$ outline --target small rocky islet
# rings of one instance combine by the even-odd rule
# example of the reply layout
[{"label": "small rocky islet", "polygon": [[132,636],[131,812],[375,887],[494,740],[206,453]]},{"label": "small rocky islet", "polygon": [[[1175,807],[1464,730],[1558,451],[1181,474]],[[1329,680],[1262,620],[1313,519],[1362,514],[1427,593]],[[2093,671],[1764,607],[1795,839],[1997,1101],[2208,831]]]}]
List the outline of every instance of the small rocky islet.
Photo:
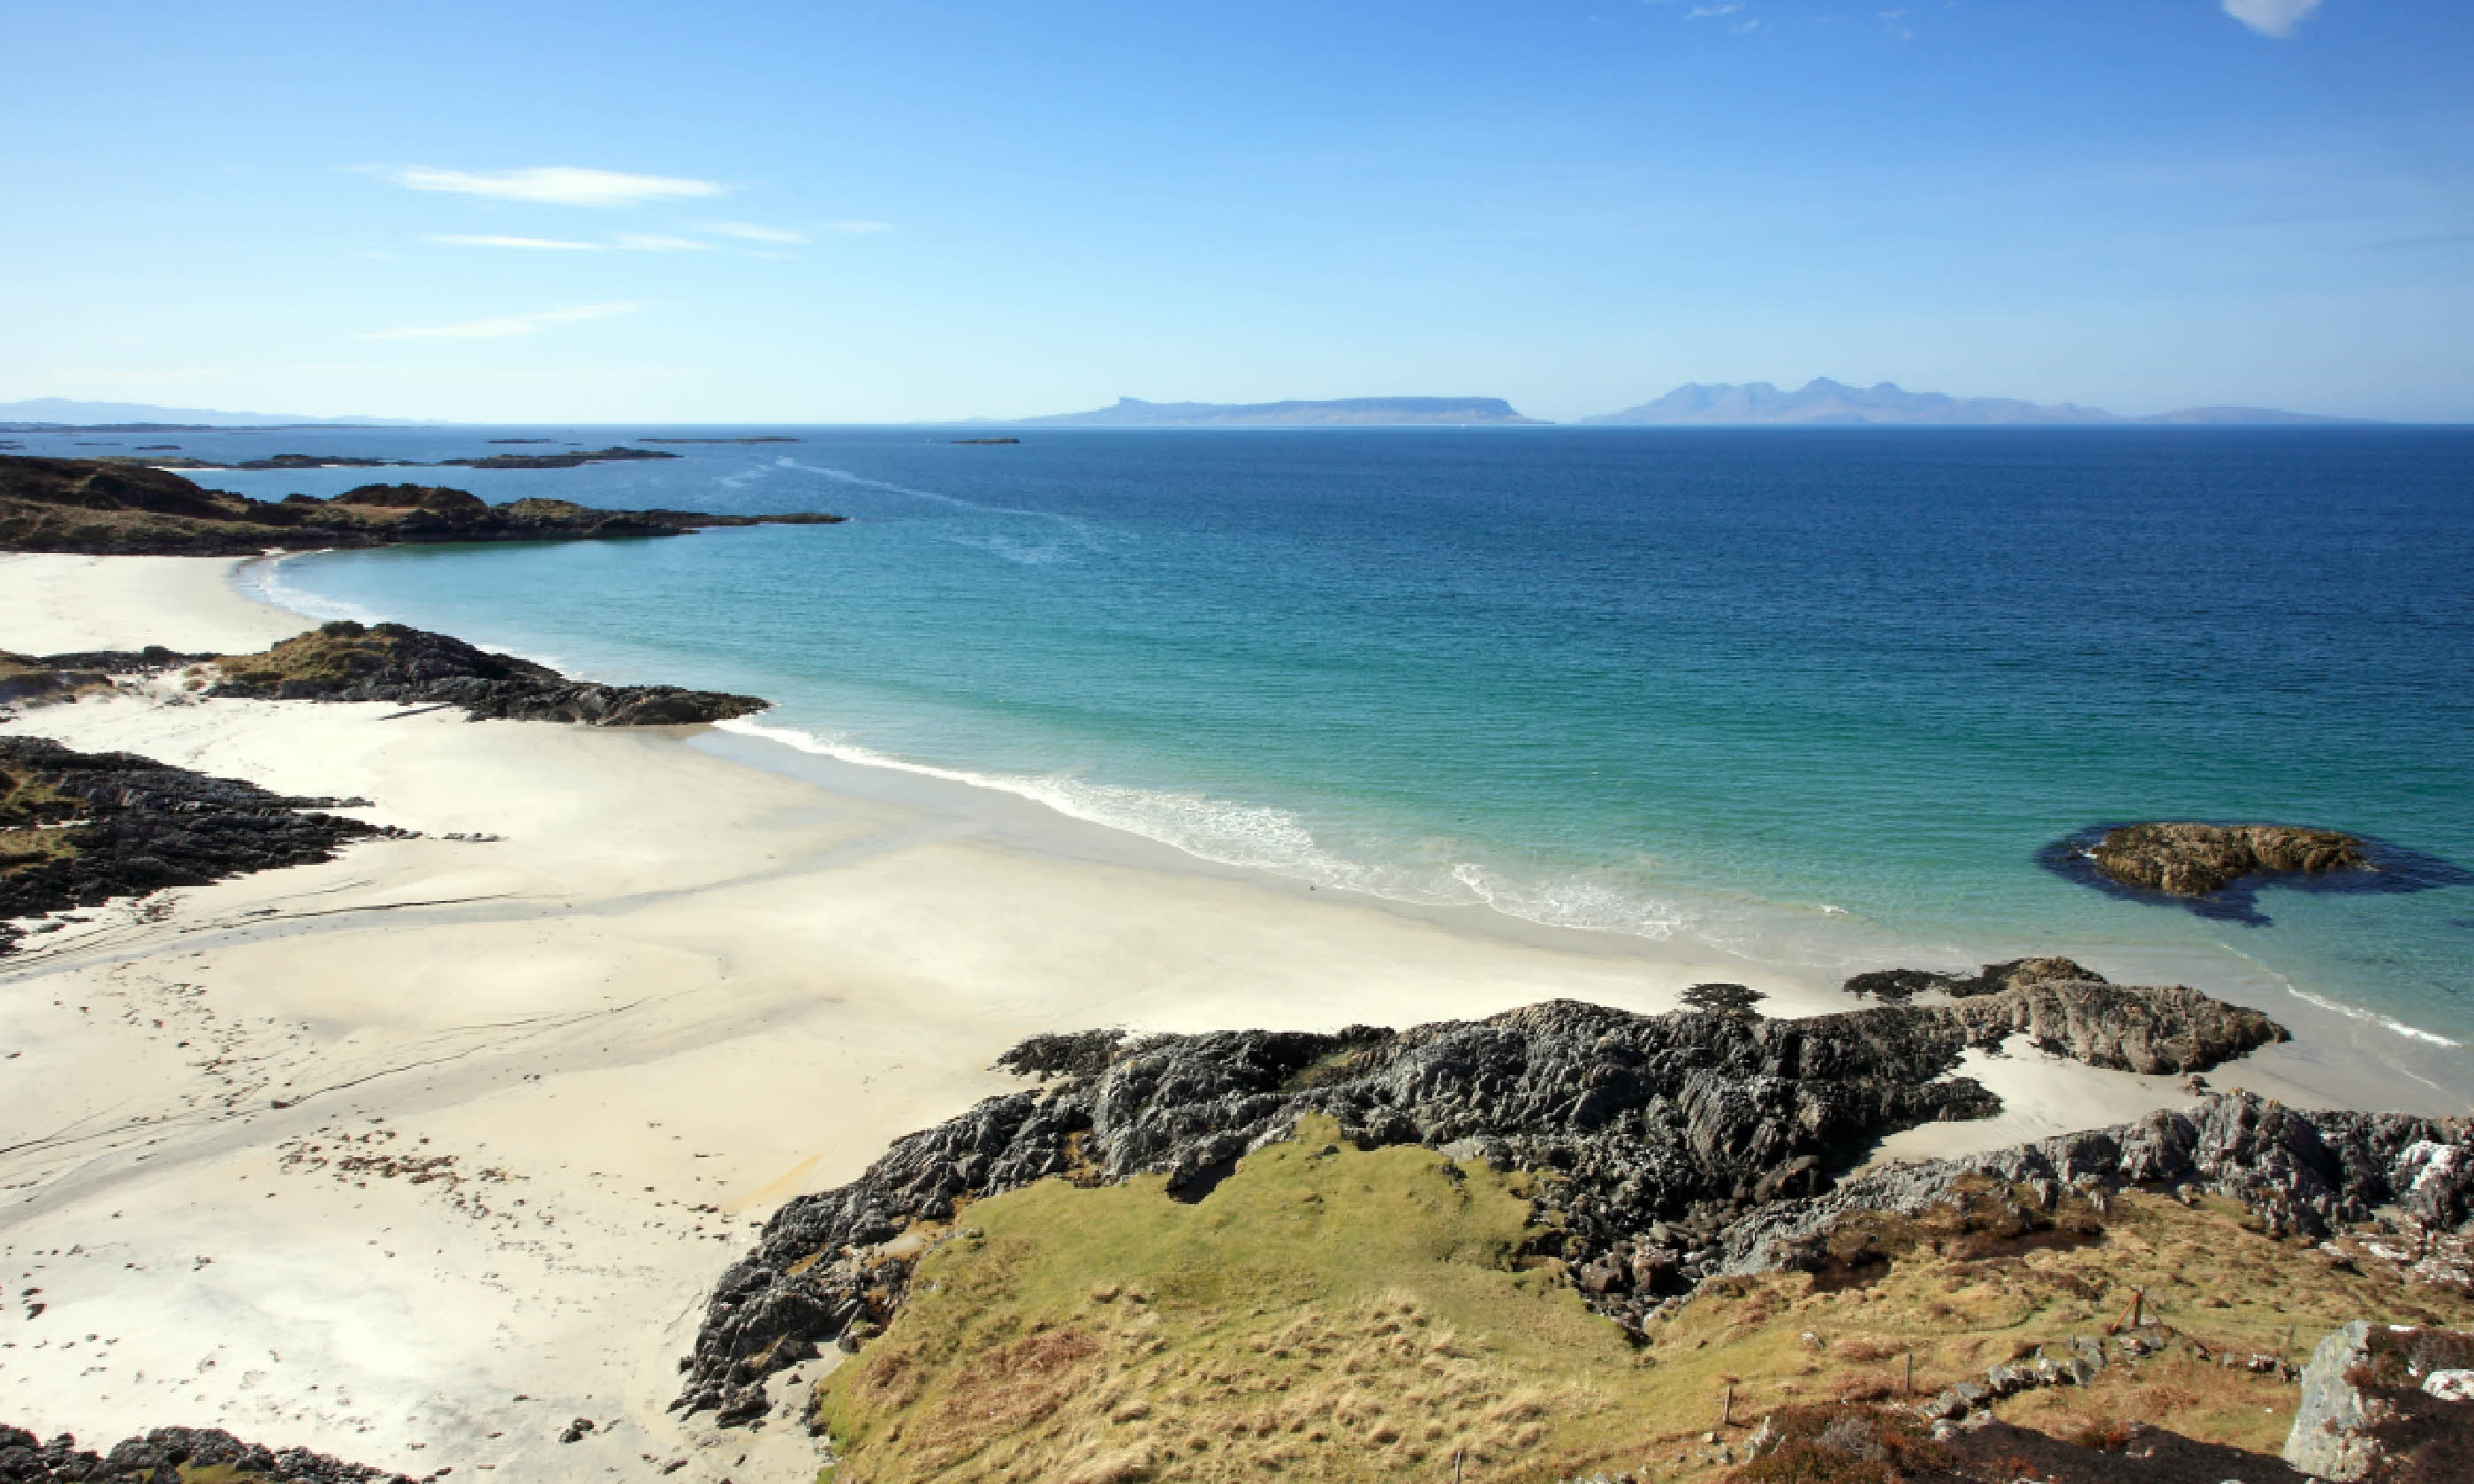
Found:
[{"label": "small rocky islet", "polygon": [[2118,884],[2181,897],[2202,897],[2220,891],[2250,875],[2268,874],[2315,875],[2372,869],[2361,838],[2331,829],[2259,824],[2224,826],[2184,822],[2131,824],[2107,829],[2088,852],[2097,869]]}]

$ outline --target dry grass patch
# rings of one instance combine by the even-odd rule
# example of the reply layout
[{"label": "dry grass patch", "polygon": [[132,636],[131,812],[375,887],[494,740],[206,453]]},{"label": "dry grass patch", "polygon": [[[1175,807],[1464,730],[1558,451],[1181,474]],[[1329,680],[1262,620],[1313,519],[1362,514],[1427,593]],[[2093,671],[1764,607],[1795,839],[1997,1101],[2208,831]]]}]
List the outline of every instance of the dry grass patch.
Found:
[{"label": "dry grass patch", "polygon": [[[2298,1354],[2350,1318],[2474,1325],[2469,1298],[2372,1271],[2352,1272],[2247,1228],[2238,1208],[2128,1194],[2099,1218],[2074,1205],[2041,1232],[1991,1233],[1964,1211],[1941,1212],[1863,1236],[1856,1281],[1794,1273],[1717,1281],[1639,1346],[1584,1307],[1556,1266],[1529,1266],[1529,1177],[1459,1166],[1420,1147],[1318,1153],[1336,1133],[1322,1125],[1249,1157],[1204,1201],[1181,1205],[1154,1179],[1093,1189],[1055,1180],[974,1206],[973,1231],[923,1259],[908,1304],[882,1337],[820,1386],[814,1406],[841,1454],[839,1484],[1023,1480],[1441,1479],[1539,1481],[1621,1470],[1658,1480],[1722,1473],[1705,1434],[1739,1445],[1762,1420],[1846,1401],[1901,1403],[1939,1388],[2104,1327],[2144,1288],[2149,1312],[2216,1352]],[[2197,1359],[2187,1349],[2105,1371],[2091,1388],[2031,1391],[1999,1404],[2002,1418],[2069,1439],[2139,1418],[2209,1441],[2274,1451],[2292,1419],[2292,1384]]]}]

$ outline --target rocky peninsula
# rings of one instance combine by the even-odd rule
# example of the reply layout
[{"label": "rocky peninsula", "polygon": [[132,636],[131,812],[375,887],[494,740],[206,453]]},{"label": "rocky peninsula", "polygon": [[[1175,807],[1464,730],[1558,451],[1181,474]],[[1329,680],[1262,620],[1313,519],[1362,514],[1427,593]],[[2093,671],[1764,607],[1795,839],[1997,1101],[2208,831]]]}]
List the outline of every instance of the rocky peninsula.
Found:
[{"label": "rocky peninsula", "polygon": [[1954,1073],[1963,1051],[2022,1036],[2049,1055],[2147,1072],[2193,1073],[2286,1037],[2268,1017],[2180,988],[2122,988],[2082,971],[1931,1008],[1885,1008],[1794,1020],[1705,1010],[1646,1017],[1562,1000],[1479,1021],[1315,1034],[1250,1032],[1129,1040],[1110,1031],[1032,1038],[1005,1054],[999,1065],[1059,1083],[998,1098],[901,1142],[855,1184],[789,1203],[769,1220],[763,1242],[724,1277],[712,1301],[678,1404],[743,1421],[764,1413],[764,1376],[815,1355],[815,1342],[888,1322],[904,1298],[908,1266],[883,1248],[918,1225],[951,1222],[958,1206],[1057,1175],[1101,1185],[1158,1174],[1172,1197],[1201,1201],[1247,1153],[1294,1137],[1301,1119],[1319,1114],[1360,1149],[1412,1143],[1500,1169],[1554,1174],[1532,1200],[1539,1254],[1566,1265],[1597,1310],[1636,1330],[1726,1264],[1745,1222],[1784,1200],[1817,1197],[1884,1135],[1922,1123],[1985,1116],[2001,1104],[1980,1083]]},{"label": "rocky peninsula", "polygon": [[[2474,1321],[2466,1234],[2474,1208],[2474,1123],[2390,1113],[2304,1113],[2237,1090],[2132,1121],[1959,1159],[1859,1168],[1872,1140],[1903,1123],[1979,1117],[1999,1099],[1953,1069],[1957,1052],[2024,1032],[2050,1055],[2190,1071],[2274,1043],[2280,1027],[2184,989],[2125,989],[2050,958],[1987,969],[1955,1003],[1780,1021],[1720,1009],[1644,1017],[1564,1001],[1415,1029],[1135,1037],[1109,1031],[1032,1037],[1000,1063],[1040,1082],[902,1141],[854,1184],[787,1204],[715,1293],[674,1408],[756,1426],[787,1401],[832,1448],[837,1477],[884,1484],[982,1473],[1229,1479],[1314,1465],[1318,1477],[1393,1478],[1440,1465],[1504,1477],[1637,1480],[1702,1475],[1735,1484],[2288,1479],[2336,1450],[2413,1480],[2448,1478],[2474,1388],[2426,1394],[2412,1356],[2474,1354],[2474,1337],[2438,1328],[2394,1331],[2388,1375],[2299,1362],[2334,1313],[2367,1306],[2430,1325]],[[1615,1323],[1602,1331],[1541,1318],[1554,1293]],[[2388,1400],[2350,1410],[2325,1399],[2357,1383]]]},{"label": "rocky peninsula", "polygon": [[676,536],[713,527],[832,524],[843,517],[812,512],[748,516],[668,510],[603,511],[562,500],[523,499],[494,506],[461,490],[406,484],[363,486],[327,499],[299,493],[272,502],[203,488],[176,472],[122,463],[0,455],[0,551],[240,557],[277,548],[349,548],[421,542],[635,539]]},{"label": "rocky peninsula", "polygon": [[[27,933],[18,921],[276,868],[329,860],[348,842],[391,833],[383,827],[323,811],[367,802],[279,795],[239,779],[216,778],[127,753],[85,754],[42,737],[0,735],[0,955],[9,952]],[[36,923],[34,932],[57,931],[62,923]]]},{"label": "rocky peninsula", "polygon": [[[327,860],[352,840],[405,834],[323,810],[367,805],[367,800],[280,796],[238,779],[212,777],[128,753],[85,754],[39,736],[0,736],[0,953],[7,953],[27,932],[12,922],[286,866]],[[768,706],[760,698],[662,685],[619,686],[572,681],[548,667],[406,626],[335,621],[247,656],[184,654],[162,648],[28,657],[0,653],[0,705],[52,706],[181,670],[187,682],[167,697],[383,703],[425,708],[460,708],[470,720],[546,721],[617,728],[694,725],[751,714]],[[32,931],[56,931],[64,924],[52,921]]]},{"label": "rocky peninsula", "polygon": [[451,636],[387,623],[367,626],[338,619],[251,655],[217,657],[207,696],[263,700],[374,701],[407,706],[461,707],[470,719],[566,722],[600,727],[647,727],[699,725],[754,714],[771,704],[758,697],[663,685],[615,685],[572,681],[548,667],[509,655],[487,652]]}]

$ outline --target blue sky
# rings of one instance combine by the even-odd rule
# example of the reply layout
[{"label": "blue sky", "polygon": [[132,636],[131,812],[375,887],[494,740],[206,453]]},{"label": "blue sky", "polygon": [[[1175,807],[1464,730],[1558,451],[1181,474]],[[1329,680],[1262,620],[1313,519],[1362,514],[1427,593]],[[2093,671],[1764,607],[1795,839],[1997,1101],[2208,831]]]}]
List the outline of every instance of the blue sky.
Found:
[{"label": "blue sky", "polygon": [[51,395],[287,412],[507,420],[886,420],[1078,410],[1126,395],[1220,400],[1376,395],[1493,395],[1557,419],[1628,406],[1686,381],[1837,379],[2149,410],[2241,402],[2369,416],[2474,421],[2474,7],[2450,0],[1647,0],[1193,7],[1118,4],[136,4],[15,8],[9,27],[0,400]]}]

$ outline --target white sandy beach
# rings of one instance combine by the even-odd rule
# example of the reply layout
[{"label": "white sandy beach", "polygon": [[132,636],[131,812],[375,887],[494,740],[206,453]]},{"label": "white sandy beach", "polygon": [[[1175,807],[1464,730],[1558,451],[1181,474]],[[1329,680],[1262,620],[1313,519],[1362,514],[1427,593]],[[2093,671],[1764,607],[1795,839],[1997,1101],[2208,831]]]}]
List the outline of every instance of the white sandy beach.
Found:
[{"label": "white sandy beach", "polygon": [[[490,1472],[529,1480],[642,1475],[687,1456],[679,1480],[811,1480],[812,1445],[783,1424],[711,1448],[664,1410],[709,1284],[783,1198],[854,1177],[892,1139],[1009,1085],[989,1060],[1027,1033],[1117,1023],[1140,1029],[1418,1023],[1564,996],[1656,1012],[1701,979],[1751,982],[1779,1015],[1854,1008],[1837,992],[1746,969],[1487,928],[1478,914],[1421,913],[1144,857],[1027,841],[1017,800],[841,791],[689,745],[682,735],[407,715],[383,706],[186,701],[172,688],[27,710],[7,726],[88,750],[125,750],[300,794],[367,797],[363,817],[425,835],[352,846],[340,859],[97,910],[0,963],[0,1251],[14,1302],[0,1319],[0,1421],[103,1444],[153,1424],[212,1425],[416,1473]],[[221,560],[0,556],[0,649],[255,649],[309,625],[238,595]],[[2022,1056],[1970,1066],[2010,1103],[2000,1119],[1913,1131],[1887,1152],[1907,1157],[1996,1146],[2188,1101],[2173,1083]],[[2356,1065],[2309,1041],[2226,1068],[2214,1079],[2320,1106],[2365,1096]],[[598,1424],[581,1443],[556,1441],[573,1418]]]}]

